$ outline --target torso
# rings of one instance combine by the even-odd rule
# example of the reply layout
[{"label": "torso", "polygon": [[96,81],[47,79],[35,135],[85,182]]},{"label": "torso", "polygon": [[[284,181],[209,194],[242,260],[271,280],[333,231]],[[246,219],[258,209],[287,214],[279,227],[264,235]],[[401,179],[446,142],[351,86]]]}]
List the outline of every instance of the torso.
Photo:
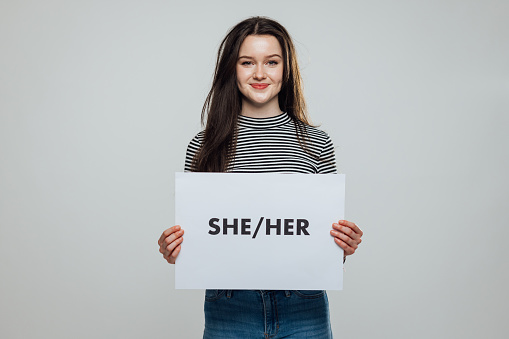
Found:
[{"label": "torso", "polygon": [[[297,136],[295,124],[287,114],[283,114],[268,118],[254,118],[239,116],[237,142],[235,156],[228,166],[227,172],[240,173],[336,173],[334,149],[331,139],[326,133],[314,127],[304,125],[307,135],[306,150],[300,145]],[[186,171],[191,170],[191,162],[202,143],[204,131],[195,136],[188,146],[186,157]]]}]

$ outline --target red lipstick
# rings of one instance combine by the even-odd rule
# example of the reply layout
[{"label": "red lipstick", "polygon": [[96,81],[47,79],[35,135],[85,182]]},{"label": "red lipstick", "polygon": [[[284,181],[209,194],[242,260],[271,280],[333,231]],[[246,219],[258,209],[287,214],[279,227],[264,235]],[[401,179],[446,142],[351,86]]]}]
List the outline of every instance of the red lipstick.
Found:
[{"label": "red lipstick", "polygon": [[268,84],[264,83],[254,83],[250,84],[253,88],[258,89],[264,89],[268,87]]}]

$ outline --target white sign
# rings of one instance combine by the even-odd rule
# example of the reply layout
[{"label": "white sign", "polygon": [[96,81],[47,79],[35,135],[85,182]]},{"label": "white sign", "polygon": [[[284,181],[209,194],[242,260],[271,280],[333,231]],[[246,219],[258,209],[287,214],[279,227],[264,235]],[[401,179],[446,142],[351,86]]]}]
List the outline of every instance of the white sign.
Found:
[{"label": "white sign", "polygon": [[175,266],[175,288],[180,289],[212,289],[319,290],[323,289],[342,290],[343,272],[343,251],[334,241],[330,233],[333,224],[344,217],[345,176],[340,174],[248,174],[226,173],[175,173],[175,221],[185,232],[181,250]]}]

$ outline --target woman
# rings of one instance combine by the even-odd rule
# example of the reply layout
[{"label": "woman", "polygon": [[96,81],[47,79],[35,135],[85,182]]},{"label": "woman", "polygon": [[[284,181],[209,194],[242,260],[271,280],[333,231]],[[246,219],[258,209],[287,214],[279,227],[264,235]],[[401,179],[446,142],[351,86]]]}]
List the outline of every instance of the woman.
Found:
[{"label": "woman", "polygon": [[[334,149],[332,142],[327,134],[310,125],[302,92],[300,72],[298,67],[294,45],[286,29],[274,20],[262,17],[253,17],[241,22],[231,29],[220,45],[213,83],[202,110],[202,122],[206,121],[206,128],[190,142],[186,156],[186,171],[213,172],[238,172],[332,173],[336,172]],[[206,290],[204,338],[331,338],[328,303],[325,291],[282,291]],[[343,248],[345,257],[354,253],[361,241],[362,232],[353,222],[341,220],[332,225],[330,233],[336,244]],[[159,240],[160,251],[170,264],[174,264],[182,247],[184,230],[178,225],[164,231]]]}]

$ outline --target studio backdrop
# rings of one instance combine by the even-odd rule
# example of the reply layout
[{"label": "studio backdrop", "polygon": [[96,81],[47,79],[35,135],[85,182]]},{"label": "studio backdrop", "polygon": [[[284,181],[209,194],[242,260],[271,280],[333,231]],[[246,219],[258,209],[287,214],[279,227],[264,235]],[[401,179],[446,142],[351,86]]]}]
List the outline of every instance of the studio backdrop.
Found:
[{"label": "studio backdrop", "polygon": [[365,233],[359,251],[346,260],[343,290],[328,292],[335,338],[503,338],[508,334],[509,274],[507,268],[509,227],[508,135],[509,105],[509,3],[501,0],[446,1],[188,1],[123,1],[3,0],[0,6],[0,337],[5,339],[48,338],[200,338],[203,330],[203,290],[175,290],[174,269],[159,254],[157,241],[162,231],[174,224],[174,173],[183,170],[187,142],[200,130],[200,112],[211,83],[217,49],[228,29],[246,17],[264,15],[280,21],[295,39],[304,81],[304,89],[312,122],[328,133],[334,141],[339,172],[346,175],[345,217],[357,223]]}]

